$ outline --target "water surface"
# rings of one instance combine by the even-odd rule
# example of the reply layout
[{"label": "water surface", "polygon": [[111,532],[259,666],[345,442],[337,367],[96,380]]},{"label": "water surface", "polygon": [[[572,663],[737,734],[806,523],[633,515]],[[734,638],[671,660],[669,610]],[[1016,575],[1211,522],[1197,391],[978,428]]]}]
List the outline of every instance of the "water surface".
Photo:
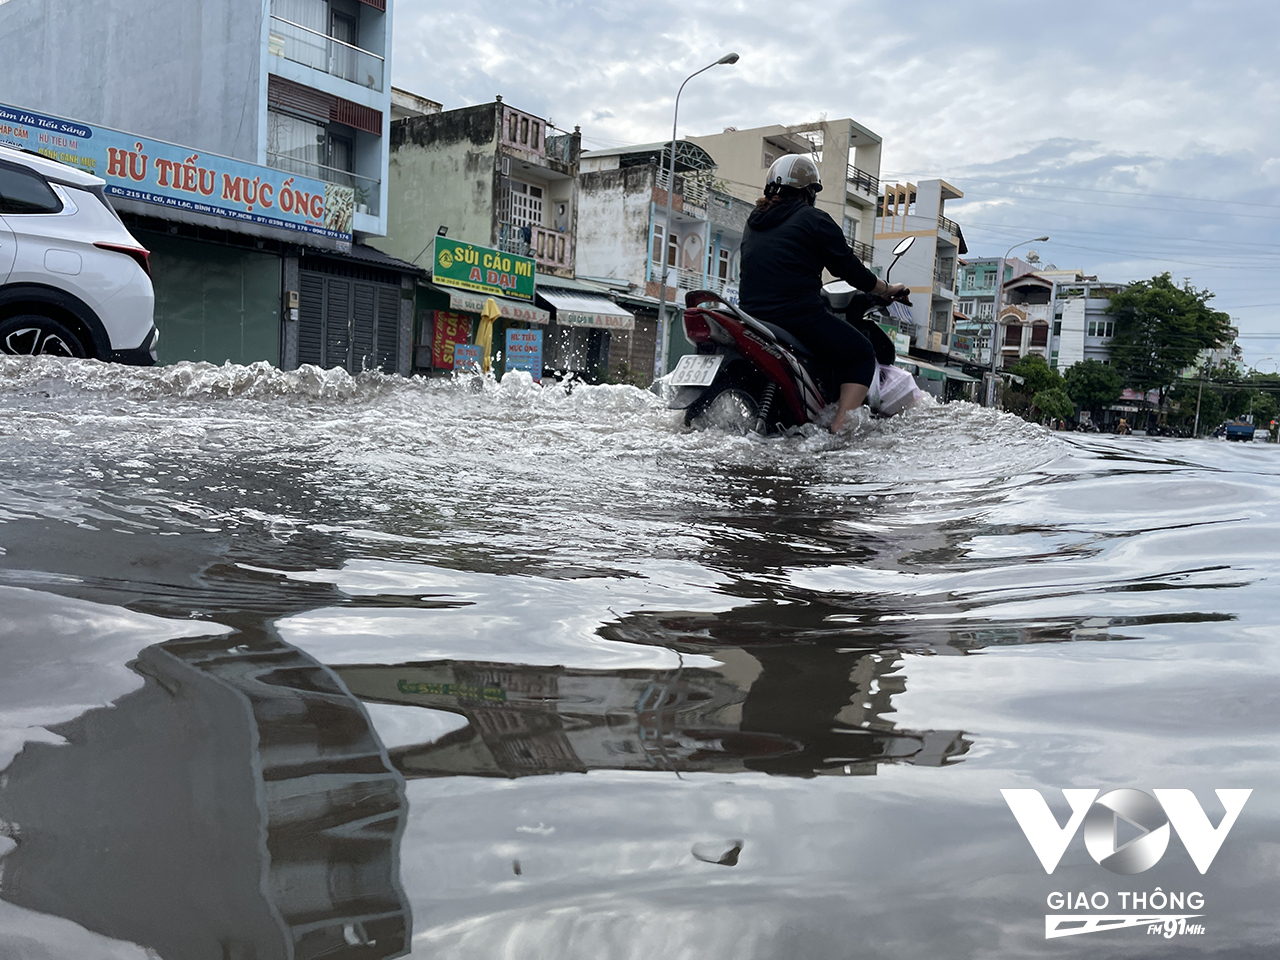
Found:
[{"label": "water surface", "polygon": [[[549,957],[1273,956],[1280,938],[1276,730],[1280,728],[1280,663],[1272,629],[1280,511],[1276,446],[1059,434],[966,404],[928,405],[836,438],[816,433],[768,440],[686,430],[654,395],[625,386],[538,387],[523,378],[483,384],[187,364],[143,370],[89,363],[0,357],[0,957],[220,958]],[[1062,824],[1070,811],[1060,789],[1192,789],[1214,825],[1222,815],[1215,788],[1254,789],[1207,874],[1199,873],[1178,838],[1147,873],[1122,877],[1097,865],[1078,836],[1047,875],[999,794],[1002,788],[1038,788]],[[1205,934],[1162,937],[1130,928],[1045,940],[1050,892],[1117,893],[1200,891]]]}]

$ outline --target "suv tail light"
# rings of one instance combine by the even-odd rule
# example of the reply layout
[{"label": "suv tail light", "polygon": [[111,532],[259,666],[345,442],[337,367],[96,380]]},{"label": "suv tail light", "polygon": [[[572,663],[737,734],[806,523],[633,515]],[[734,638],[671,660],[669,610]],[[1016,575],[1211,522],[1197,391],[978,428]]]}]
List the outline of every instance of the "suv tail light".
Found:
[{"label": "suv tail light", "polygon": [[138,246],[105,242],[94,242],[95,247],[121,253],[131,257],[137,262],[147,276],[150,277],[149,258],[150,251],[145,248]]}]

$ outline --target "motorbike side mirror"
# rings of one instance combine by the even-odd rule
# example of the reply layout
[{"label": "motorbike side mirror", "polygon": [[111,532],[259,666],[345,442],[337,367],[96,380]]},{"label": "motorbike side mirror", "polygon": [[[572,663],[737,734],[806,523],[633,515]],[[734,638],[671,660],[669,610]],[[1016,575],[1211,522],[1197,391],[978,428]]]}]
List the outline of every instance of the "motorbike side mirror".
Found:
[{"label": "motorbike side mirror", "polygon": [[907,252],[914,243],[916,238],[915,236],[908,236],[899,242],[892,250],[893,259],[890,264],[885,273],[884,280],[887,283],[893,267],[901,256]]}]

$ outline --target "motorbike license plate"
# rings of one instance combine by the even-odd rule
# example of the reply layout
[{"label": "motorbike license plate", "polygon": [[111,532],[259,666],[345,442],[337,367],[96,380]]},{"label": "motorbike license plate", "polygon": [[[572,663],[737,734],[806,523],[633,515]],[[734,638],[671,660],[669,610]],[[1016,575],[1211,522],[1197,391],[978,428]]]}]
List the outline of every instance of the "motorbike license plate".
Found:
[{"label": "motorbike license plate", "polygon": [[723,359],[723,355],[700,355],[692,354],[681,357],[671,375],[670,383],[675,386],[708,386],[713,382]]}]

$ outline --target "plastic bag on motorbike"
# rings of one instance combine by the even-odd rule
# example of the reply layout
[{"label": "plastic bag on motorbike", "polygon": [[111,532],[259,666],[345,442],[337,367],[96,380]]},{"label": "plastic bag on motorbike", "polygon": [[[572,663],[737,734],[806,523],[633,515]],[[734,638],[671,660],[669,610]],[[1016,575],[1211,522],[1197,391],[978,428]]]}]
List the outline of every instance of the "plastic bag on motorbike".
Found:
[{"label": "plastic bag on motorbike", "polygon": [[899,367],[881,364],[868,395],[868,401],[873,411],[884,417],[891,417],[908,408],[922,398],[923,394],[911,374]]}]

